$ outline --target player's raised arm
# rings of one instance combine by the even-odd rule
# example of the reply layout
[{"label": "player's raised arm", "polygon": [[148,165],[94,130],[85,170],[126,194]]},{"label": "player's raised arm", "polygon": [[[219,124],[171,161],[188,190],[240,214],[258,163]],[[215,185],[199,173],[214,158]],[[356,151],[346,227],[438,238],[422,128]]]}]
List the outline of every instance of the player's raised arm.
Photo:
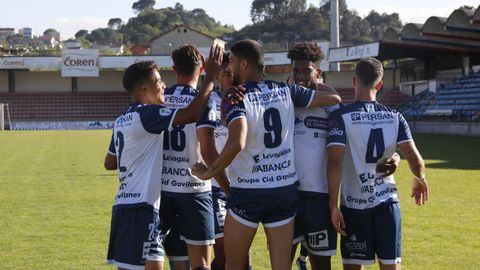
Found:
[{"label": "player's raised arm", "polygon": [[202,115],[214,86],[214,82],[217,76],[221,69],[222,64],[223,50],[219,45],[215,45],[211,47],[209,57],[207,61],[204,65],[205,70],[206,74],[201,88],[198,93],[192,101],[189,106],[182,109],[178,110],[173,121],[173,125],[180,125],[192,123],[198,121]]}]

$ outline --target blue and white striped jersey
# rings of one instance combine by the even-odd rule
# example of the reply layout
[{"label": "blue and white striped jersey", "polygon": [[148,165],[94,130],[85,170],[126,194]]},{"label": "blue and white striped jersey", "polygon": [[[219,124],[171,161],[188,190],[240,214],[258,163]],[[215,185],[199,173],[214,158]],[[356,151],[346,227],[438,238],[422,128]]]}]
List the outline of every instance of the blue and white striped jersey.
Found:
[{"label": "blue and white striped jersey", "polygon": [[413,140],[407,123],[403,116],[398,112],[376,102],[362,102],[358,101],[333,112],[329,118],[329,124],[328,146],[336,145],[345,146],[345,152],[341,182],[341,205],[356,209],[366,209],[374,207],[383,202],[390,201],[398,201],[397,187],[393,176],[385,177],[376,173],[376,165],[384,159],[390,157],[395,153],[397,145],[409,141]]}]

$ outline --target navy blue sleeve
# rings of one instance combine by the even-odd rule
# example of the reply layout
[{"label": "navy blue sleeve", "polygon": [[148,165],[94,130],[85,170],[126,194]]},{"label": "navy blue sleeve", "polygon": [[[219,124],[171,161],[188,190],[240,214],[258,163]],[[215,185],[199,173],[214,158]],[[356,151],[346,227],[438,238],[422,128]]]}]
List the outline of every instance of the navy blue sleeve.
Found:
[{"label": "navy blue sleeve", "polygon": [[136,108],[140,116],[140,119],[145,130],[150,133],[156,134],[160,134],[164,131],[168,131],[168,130],[171,125],[173,121],[173,117],[175,116],[176,110],[171,109],[158,105],[147,105]]},{"label": "navy blue sleeve", "polygon": [[342,117],[342,110],[336,110],[330,114],[328,121],[328,131],[329,129],[327,140],[327,146],[334,145],[341,145],[345,146],[347,138],[346,137],[346,133],[344,121]]},{"label": "navy blue sleeve", "polygon": [[113,129],[112,130],[112,134],[108,150],[108,153],[112,155],[116,155],[116,152],[114,140]]},{"label": "navy blue sleeve", "polygon": [[225,107],[225,112],[227,124],[227,126],[233,121],[236,119],[241,118],[245,118],[246,116],[246,112],[245,107],[243,101],[237,104],[233,105],[231,105],[227,104]]},{"label": "navy blue sleeve", "polygon": [[291,97],[295,107],[305,108],[310,106],[311,102],[313,99],[315,92],[314,90],[295,84],[292,84],[288,85],[289,89],[290,89]]},{"label": "navy blue sleeve", "polygon": [[203,128],[203,127],[215,129],[217,120],[216,107],[216,103],[211,97],[208,103],[200,120],[196,123],[196,127],[199,128]]},{"label": "navy blue sleeve", "polygon": [[397,144],[403,143],[404,142],[411,141],[413,140],[409,126],[402,114],[398,113],[399,121],[399,127],[397,139]]}]

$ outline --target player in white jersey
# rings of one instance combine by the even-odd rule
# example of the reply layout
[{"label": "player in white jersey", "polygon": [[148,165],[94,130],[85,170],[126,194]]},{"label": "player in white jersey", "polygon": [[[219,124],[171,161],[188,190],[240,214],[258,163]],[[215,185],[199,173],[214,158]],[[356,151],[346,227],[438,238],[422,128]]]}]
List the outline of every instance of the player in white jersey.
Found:
[{"label": "player in white jersey", "polygon": [[[187,245],[188,257],[193,270],[201,267],[206,268],[210,266],[211,246],[214,242],[214,215],[210,181],[203,181],[191,175],[190,168],[194,163],[204,160],[208,164],[218,156],[216,149],[211,146],[215,144],[214,130],[216,126],[216,110],[214,102],[210,102],[198,123],[176,126],[169,132],[165,133],[163,154],[162,189],[161,218],[164,223],[163,229],[167,230],[175,224],[181,240],[185,241]],[[195,88],[201,72],[203,56],[194,45],[184,45],[172,52],[173,68],[177,83],[165,90],[165,107],[173,109],[187,107],[198,92]],[[225,172],[220,172],[216,177],[220,182],[228,187],[228,182]]]},{"label": "player in white jersey", "polygon": [[197,121],[209,98],[213,85],[213,81],[220,67],[222,51],[217,45],[211,53],[210,58],[206,65],[207,73],[204,86],[190,106],[179,110],[172,110],[160,105],[164,102],[163,94],[165,86],[154,62],[142,62],[131,65],[125,72],[123,79],[123,85],[135,101],[126,112],[116,119],[108,152],[105,158],[104,165],[107,170],[118,170],[119,180],[119,188],[112,211],[112,220],[107,261],[114,264],[120,269],[163,269],[163,260],[162,233],[159,227],[160,222],[159,215],[161,182],[159,178],[162,171],[163,132],[171,130],[174,125],[181,125]]},{"label": "player in white jersey", "polygon": [[[299,179],[299,211],[295,219],[294,246],[292,250],[292,261],[296,250],[296,244],[302,241],[302,248],[301,255],[310,257],[312,269],[331,269],[330,257],[336,253],[336,232],[330,221],[330,212],[328,206],[328,189],[326,169],[326,161],[327,157],[326,142],[328,130],[327,123],[330,112],[341,107],[338,105],[329,107],[311,108],[306,109],[300,108],[295,108],[295,129],[294,133],[295,163]],[[288,53],[288,57],[292,62],[292,78],[295,83],[311,88],[317,88],[334,91],[321,83],[322,72],[319,65],[323,58],[323,53],[316,43],[298,43]],[[395,154],[390,163],[382,164],[382,171],[388,169],[390,174],[395,171],[399,156]],[[302,260],[300,256],[296,264],[299,269],[306,269],[306,258]]]},{"label": "player in white jersey", "polygon": [[[425,177],[425,169],[424,162],[414,143],[407,123],[400,113],[376,102],[376,95],[382,86],[383,67],[380,61],[372,58],[362,59],[357,65],[353,82],[355,90],[355,102],[332,113],[329,118],[328,153],[328,165],[329,203],[332,224],[341,235],[341,247],[344,269],[362,269],[363,264],[373,264],[376,256],[379,260],[380,269],[400,269],[401,253],[401,220],[397,189],[393,176],[386,177],[376,171],[377,164],[394,153],[397,147],[405,156],[413,173],[412,196],[418,205],[423,205],[428,200],[428,187]],[[337,204],[341,181],[341,209]]]},{"label": "player in white jersey", "polygon": [[225,225],[226,269],[245,269],[247,254],[259,223],[262,222],[268,239],[272,269],[291,269],[290,254],[293,232],[293,221],[296,211],[298,178],[295,169],[293,147],[294,107],[325,106],[336,104],[341,100],[338,95],[305,88],[300,86],[264,80],[263,71],[264,53],[260,45],[252,40],[243,40],[236,43],[231,47],[230,68],[234,76],[246,88],[245,99],[237,105],[227,107],[225,111],[229,133],[227,142],[218,159],[208,169],[201,164],[196,164],[192,171],[202,179],[207,179],[230,164],[229,170],[230,190],[227,206],[228,210]]}]

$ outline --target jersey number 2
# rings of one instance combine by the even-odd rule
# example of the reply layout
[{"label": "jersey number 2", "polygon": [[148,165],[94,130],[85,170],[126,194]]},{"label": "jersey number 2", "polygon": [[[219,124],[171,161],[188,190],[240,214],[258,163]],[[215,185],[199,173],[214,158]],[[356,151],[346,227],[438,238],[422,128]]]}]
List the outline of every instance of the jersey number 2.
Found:
[{"label": "jersey number 2", "polygon": [[118,167],[120,172],[124,172],[127,171],[127,168],[123,166],[121,166],[121,160],[122,154],[125,144],[124,140],[124,136],[122,132],[118,131],[117,132],[117,136],[116,145],[118,148]]},{"label": "jersey number 2", "polygon": [[263,116],[264,122],[264,127],[267,132],[264,135],[264,141],[265,147],[269,148],[273,148],[277,147],[281,144],[282,140],[281,136],[282,132],[282,124],[279,111],[275,108],[270,108],[265,111]]},{"label": "jersey number 2", "polygon": [[366,163],[375,163],[382,157],[385,150],[385,146],[384,142],[383,131],[380,127],[376,129],[371,129],[371,131],[368,139],[366,157]]}]

